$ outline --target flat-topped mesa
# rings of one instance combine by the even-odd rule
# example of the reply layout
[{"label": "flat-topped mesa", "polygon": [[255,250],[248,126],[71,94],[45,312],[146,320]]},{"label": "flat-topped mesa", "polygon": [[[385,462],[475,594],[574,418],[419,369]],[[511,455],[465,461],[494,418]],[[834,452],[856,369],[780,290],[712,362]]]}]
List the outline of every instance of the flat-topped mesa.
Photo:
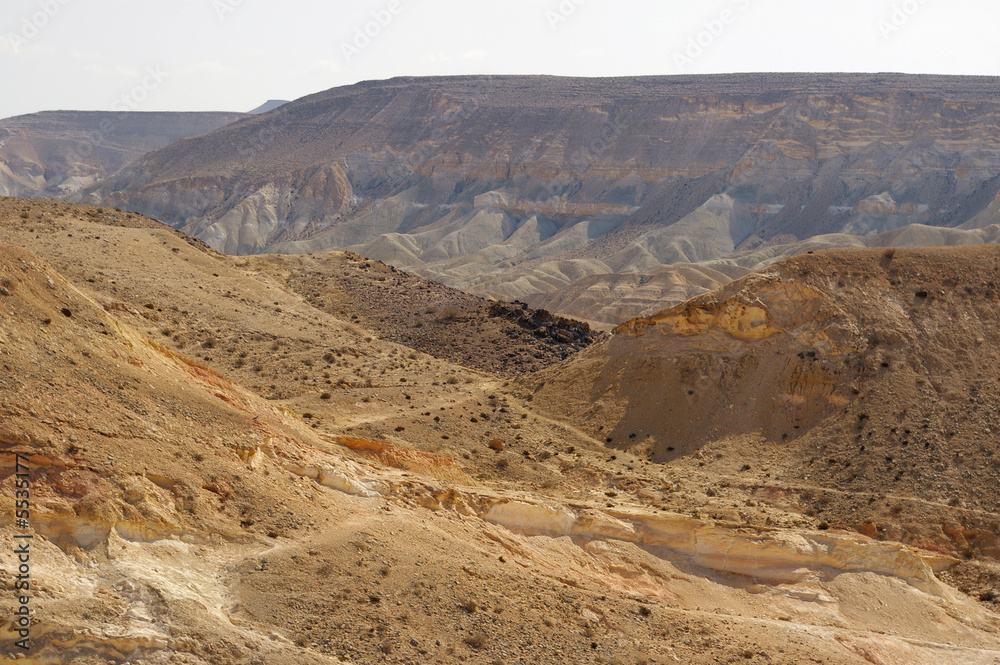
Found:
[{"label": "flat-topped mesa", "polygon": [[129,163],[150,151],[164,147],[178,140],[212,131],[241,118],[245,114],[214,112],[152,112],[49,111],[0,119],[0,196],[40,196],[72,198],[81,190],[114,174]]},{"label": "flat-topped mesa", "polygon": [[[994,130],[1000,117],[997,79],[825,74],[589,79],[542,77],[456,77],[379,81],[328,90],[148,154],[87,191],[89,201],[150,214],[230,254],[299,253],[345,248],[465,290],[507,299],[545,298],[571,286],[579,301],[556,310],[536,299],[531,305],[606,323],[655,310],[663,290],[606,291],[616,301],[629,291],[634,301],[621,310],[592,302],[584,312],[582,299],[590,280],[643,273],[678,264],[714,262],[712,268],[755,268],[813,238],[822,246],[865,244],[874,235],[913,225],[963,229],[966,242],[983,242],[982,229],[1000,221],[1000,144]],[[731,258],[737,251],[761,252],[745,262]],[[685,288],[670,301],[706,290]]]}]

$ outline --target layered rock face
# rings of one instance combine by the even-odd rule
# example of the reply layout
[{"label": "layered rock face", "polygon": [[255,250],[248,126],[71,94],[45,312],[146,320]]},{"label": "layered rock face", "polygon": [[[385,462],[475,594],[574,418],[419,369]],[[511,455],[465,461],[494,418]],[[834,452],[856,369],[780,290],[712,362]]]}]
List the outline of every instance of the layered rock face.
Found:
[{"label": "layered rock face", "polygon": [[[737,251],[756,251],[754,268],[791,243],[818,236],[825,245],[858,244],[854,239],[914,225],[981,228],[997,222],[1000,186],[1000,143],[996,136],[999,84],[996,79],[886,75],[736,75],[732,76],[599,79],[532,77],[397,79],[338,88],[298,100],[268,113],[146,156],[88,191],[89,200],[147,213],[200,238],[224,253],[303,252],[345,248],[466,290],[548,305],[569,288],[569,312],[611,322],[640,312],[594,309],[595,293],[635,295],[637,288],[620,277],[698,262],[715,271],[740,267]],[[640,294],[646,308],[654,296],[676,302],[724,283],[715,272],[692,276],[675,271],[660,290]]]},{"label": "layered rock face", "polygon": [[72,198],[80,190],[115,173],[127,164],[145,154],[181,139],[215,130],[242,117],[240,113],[139,113],[56,111],[32,114],[0,120],[0,195]]},{"label": "layered rock face", "polygon": [[534,403],[554,414],[570,415],[590,433],[616,448],[637,451],[659,461],[698,459],[697,468],[716,473],[725,468],[762,495],[775,497],[762,488],[783,484],[780,494],[835,523],[849,524],[875,535],[892,519],[891,536],[904,541],[953,547],[956,551],[1000,553],[1000,524],[995,518],[999,498],[987,480],[1000,469],[995,440],[998,423],[994,396],[986,387],[1000,380],[1000,360],[989,340],[997,338],[996,315],[1000,307],[1000,248],[984,247],[829,251],[789,259],[678,306],[618,326],[613,337],[526,381]]}]

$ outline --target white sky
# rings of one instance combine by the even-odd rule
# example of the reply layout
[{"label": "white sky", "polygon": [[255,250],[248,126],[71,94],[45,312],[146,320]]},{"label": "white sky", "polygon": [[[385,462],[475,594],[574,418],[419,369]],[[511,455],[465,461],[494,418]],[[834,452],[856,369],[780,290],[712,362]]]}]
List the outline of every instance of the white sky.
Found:
[{"label": "white sky", "polygon": [[[219,110],[246,111],[271,98],[292,99],[335,86],[401,75],[487,74],[547,74],[587,76],[778,71],[849,71],[1000,75],[1000,54],[996,34],[1000,21],[1000,2],[993,0],[528,0],[31,0],[3,0],[0,9],[0,117],[51,109]],[[373,11],[392,18],[384,27],[370,24],[373,39],[354,45],[356,33],[373,20]],[[345,54],[345,47],[364,46]]]}]

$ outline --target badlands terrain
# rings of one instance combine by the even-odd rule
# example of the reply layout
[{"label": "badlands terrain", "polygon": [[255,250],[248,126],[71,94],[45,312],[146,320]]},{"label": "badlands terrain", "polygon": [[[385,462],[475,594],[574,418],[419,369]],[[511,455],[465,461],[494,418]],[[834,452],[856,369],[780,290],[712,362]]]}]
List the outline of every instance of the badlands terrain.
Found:
[{"label": "badlands terrain", "polygon": [[[30,458],[32,489],[32,648],[20,662],[101,664],[580,663],[996,664],[1000,659],[996,434],[1000,249],[992,245],[933,249],[855,248],[805,254],[769,265],[678,306],[622,323],[609,335],[522,305],[482,301],[349,253],[231,256],[136,213],[48,200],[0,198],[0,446],[6,461],[0,486],[3,538],[13,541],[14,455]],[[14,553],[0,550],[3,617],[12,617]],[[4,655],[16,651],[9,621],[0,633]]]},{"label": "badlands terrain", "polygon": [[149,152],[166,146],[181,139],[211,131],[233,122],[245,115],[237,113],[103,112],[52,111],[14,117],[0,120],[0,195],[15,196],[42,196],[58,198],[71,198],[79,191],[112,175],[129,163]]},{"label": "badlands terrain", "polygon": [[76,195],[78,199],[139,212],[162,221],[232,255],[347,250],[472,293],[525,302],[555,312],[611,326],[709,291],[779,258],[830,247],[980,243],[994,241],[1000,208],[1000,81],[995,78],[842,74],[770,74],[602,79],[543,77],[400,78],[331,89],[147,154]]}]

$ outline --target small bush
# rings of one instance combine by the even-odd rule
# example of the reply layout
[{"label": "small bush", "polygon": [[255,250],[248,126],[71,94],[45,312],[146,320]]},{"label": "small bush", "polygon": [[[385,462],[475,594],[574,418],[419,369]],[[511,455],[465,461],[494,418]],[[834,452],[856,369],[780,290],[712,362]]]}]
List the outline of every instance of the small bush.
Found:
[{"label": "small bush", "polygon": [[445,322],[457,320],[460,316],[461,312],[457,307],[451,306],[444,308],[437,313],[437,321]]}]

